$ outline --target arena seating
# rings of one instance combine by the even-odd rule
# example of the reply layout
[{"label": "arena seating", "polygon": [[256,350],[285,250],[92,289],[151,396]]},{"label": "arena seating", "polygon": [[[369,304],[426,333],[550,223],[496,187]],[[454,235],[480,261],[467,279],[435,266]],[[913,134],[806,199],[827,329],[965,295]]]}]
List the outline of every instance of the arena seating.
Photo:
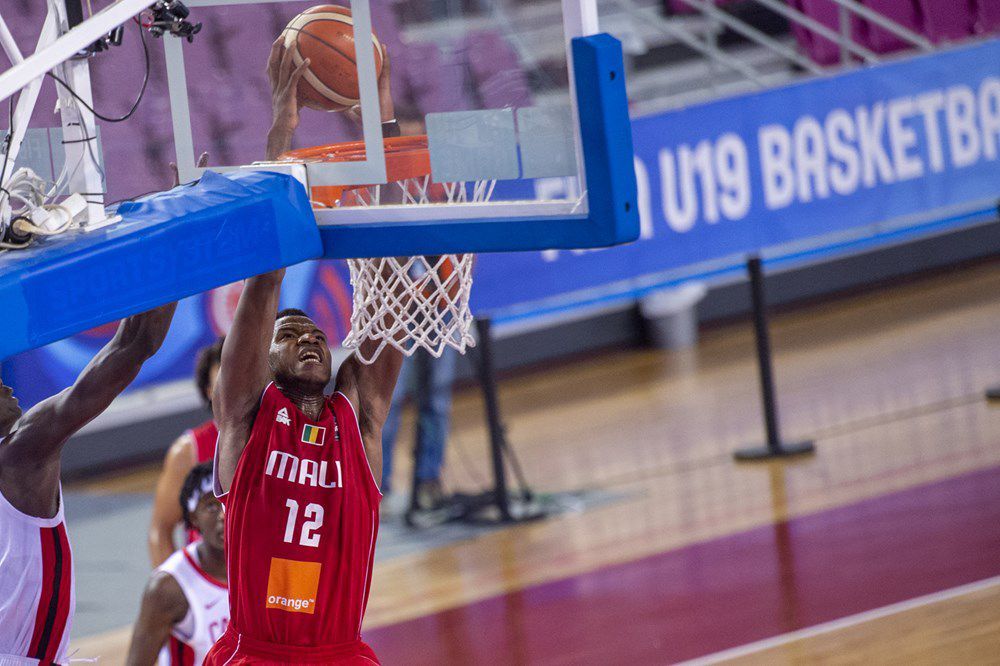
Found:
[{"label": "arena seating", "polygon": [[[1000,4],[992,0],[861,0],[862,4],[902,26],[926,37],[936,43],[959,41],[974,35],[991,34],[1000,30]],[[906,40],[871,22],[853,17],[851,28],[852,39],[880,54],[913,48]],[[793,26],[792,31],[801,49],[820,65],[831,65],[839,62],[840,52],[837,45],[800,26]],[[839,31],[839,6],[832,0],[787,0],[794,6],[826,26]],[[670,0],[672,4],[684,0]]]},{"label": "arena seating", "polygon": [[[413,88],[413,104],[422,113],[466,110],[475,108],[472,93],[471,75],[465,62],[463,53],[454,49],[444,54],[438,44],[422,43],[407,44],[408,62],[407,71],[410,84]],[[423,62],[432,63],[433,67],[425,66]]]},{"label": "arena seating", "polygon": [[977,33],[995,33],[1000,32],[1000,3],[993,0],[978,0],[976,9],[975,20],[975,29]]},{"label": "arena seating", "polygon": [[[674,14],[691,14],[698,13],[698,10],[684,0],[668,0],[667,5],[670,12]],[[714,4],[721,7],[738,1],[740,0],[715,0]]]},{"label": "arena seating", "polygon": [[[415,25],[433,27],[440,18],[424,3],[372,1],[373,24],[392,54],[393,91],[403,115],[421,115],[428,112],[529,105],[547,99],[516,50],[498,29],[489,26],[457,44],[423,34]],[[199,10],[211,15],[206,24],[235,36],[232,40],[200,40],[184,49],[189,70],[213,75],[189,76],[188,82],[192,103],[197,106],[193,128],[196,151],[208,150],[212,164],[246,163],[260,156],[270,117],[269,87],[262,65],[247,66],[248,55],[234,45],[259,42],[248,26],[265,24],[277,35],[287,20],[287,11],[278,4],[243,5],[240,20],[221,9]],[[162,44],[150,40],[151,79],[142,105],[156,111],[140,114],[134,122],[100,125],[111,187],[107,200],[114,201],[170,184],[166,164],[174,159]],[[860,0],[865,6],[938,44],[1000,33],[1000,0]],[[128,57],[96,58],[92,70],[96,102],[108,114],[122,114],[130,105],[142,81],[142,53],[134,32],[129,29],[121,49]],[[345,117],[326,114],[305,114],[297,145],[312,145],[350,139],[357,131]],[[803,53],[822,66],[836,66],[842,57],[839,45],[794,23],[785,28],[779,21],[779,39],[790,33]],[[881,55],[912,48],[908,42],[884,28],[852,15],[850,26],[851,39]],[[11,24],[16,40],[24,46],[34,43],[46,10],[44,4],[25,0],[10,0],[17,17]],[[832,30],[839,31],[839,6],[832,0],[784,0]],[[33,124],[49,127],[56,94],[45,85]],[[677,15],[677,22],[691,21],[697,12],[684,0],[662,0],[666,15]],[[753,0],[715,0],[716,5],[737,13],[743,8],[762,8]],[[683,58],[701,58],[665,48],[659,54],[681,67]],[[410,22],[405,42],[394,8]],[[220,77],[240,77],[242,88],[221,84]],[[727,32],[724,48],[747,45]],[[787,61],[778,58],[773,68],[789,69]],[[514,9],[530,4],[515,0]],[[238,115],[228,112],[236,106],[243,111]],[[634,85],[644,80],[638,71]]]},{"label": "arena seating", "polygon": [[[864,0],[864,5],[907,29],[920,33],[921,29],[920,15],[916,4],[912,1],[890,0]],[[877,53],[888,53],[899,50],[909,48],[910,44],[895,34],[872,22],[864,21],[861,39],[863,44]]]},{"label": "arena seating", "polygon": [[[972,3],[967,1],[957,0],[918,0],[919,9],[923,17],[923,33],[934,42],[950,41],[964,38],[972,33],[973,20]],[[982,2],[990,0],[978,0]]]},{"label": "arena seating", "polygon": [[[995,0],[858,0],[861,4],[895,22],[901,26],[926,37],[934,43],[954,42],[976,35],[991,34],[1000,31],[1000,4]],[[880,55],[913,48],[912,44],[885,28],[851,13],[850,39]],[[834,65],[840,62],[841,54],[837,44],[795,23],[791,23],[790,30],[801,50],[817,63],[823,65]],[[784,0],[790,5],[832,30],[840,32],[839,20],[840,6],[832,0]],[[698,10],[684,0],[665,0],[664,7],[668,15],[698,14]],[[720,7],[756,4],[751,0],[715,0],[714,4]]]},{"label": "arena seating", "polygon": [[485,108],[522,107],[531,106],[531,93],[526,74],[520,64],[518,55],[504,37],[498,31],[490,30],[471,34],[460,47],[466,58],[474,84]]}]

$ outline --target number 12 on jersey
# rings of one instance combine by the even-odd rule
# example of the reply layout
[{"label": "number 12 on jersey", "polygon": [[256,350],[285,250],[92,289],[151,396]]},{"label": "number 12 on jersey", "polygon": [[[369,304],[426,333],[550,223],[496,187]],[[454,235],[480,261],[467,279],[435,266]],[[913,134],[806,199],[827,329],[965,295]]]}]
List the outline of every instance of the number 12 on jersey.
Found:
[{"label": "number 12 on jersey", "polygon": [[[303,546],[319,547],[320,538],[319,529],[323,526],[324,516],[324,510],[322,506],[311,502],[304,508],[303,515],[304,521],[302,525],[298,543]],[[289,510],[284,537],[285,543],[294,543],[296,527],[298,521],[299,503],[292,499],[287,499],[286,506]]]}]

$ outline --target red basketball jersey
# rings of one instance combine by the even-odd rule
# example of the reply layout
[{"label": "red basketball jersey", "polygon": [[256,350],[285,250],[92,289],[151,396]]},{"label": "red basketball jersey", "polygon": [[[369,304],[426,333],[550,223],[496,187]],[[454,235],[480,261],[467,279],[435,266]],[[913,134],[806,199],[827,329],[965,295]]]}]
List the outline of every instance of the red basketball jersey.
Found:
[{"label": "red basketball jersey", "polygon": [[361,625],[368,599],[379,520],[380,493],[368,463],[353,406],[341,392],[328,397],[322,417],[313,422],[271,383],[264,391],[249,440],[239,462],[228,494],[221,498],[226,510],[226,552],[230,587],[231,631],[254,641],[291,646],[327,646],[360,641]]},{"label": "red basketball jersey", "polygon": [[189,435],[194,440],[196,465],[213,459],[219,433],[213,420],[209,420],[197,427],[190,430]]},{"label": "red basketball jersey", "polygon": [[[218,437],[218,431],[214,420],[210,420],[186,432],[194,444],[195,465],[199,464],[213,459]],[[192,529],[187,529],[187,543],[191,544],[201,538],[199,531]]]}]

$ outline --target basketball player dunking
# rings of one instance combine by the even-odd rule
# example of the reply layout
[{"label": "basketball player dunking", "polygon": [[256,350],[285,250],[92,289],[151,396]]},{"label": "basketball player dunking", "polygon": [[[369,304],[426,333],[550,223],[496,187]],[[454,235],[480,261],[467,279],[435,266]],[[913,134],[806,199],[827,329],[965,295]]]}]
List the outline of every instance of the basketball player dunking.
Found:
[{"label": "basketball player dunking", "polygon": [[186,527],[197,532],[199,539],[174,553],[152,573],[145,589],[125,666],[201,666],[207,653],[226,629],[229,619],[228,594],[224,545],[224,523],[222,507],[213,490],[213,468],[211,463],[202,463],[194,467],[184,480],[178,503]]},{"label": "basketball player dunking", "polygon": [[31,408],[22,418],[8,387],[0,387],[0,569],[0,664],[65,664],[75,601],[72,557],[64,520],[64,509],[60,483],[61,453],[64,444],[73,434],[105,410],[134,379],[145,361],[159,349],[170,326],[176,303],[125,319],[112,340],[94,357],[72,386]]},{"label": "basketball player dunking", "polygon": [[[370,587],[381,497],[376,480],[381,475],[381,433],[403,357],[397,350],[384,350],[373,365],[364,365],[353,355],[339,368],[334,395],[323,395],[332,373],[326,336],[303,311],[277,311],[283,270],[249,279],[238,303],[234,322],[223,346],[222,362],[212,403],[220,434],[216,455],[216,491],[225,505],[227,562],[230,585],[230,626],[204,662],[214,666],[249,664],[378,664],[373,651],[362,642],[360,632]],[[296,86],[308,61],[296,69],[289,52],[276,42],[269,63],[275,117],[268,143],[269,160],[288,149],[298,118]]]}]

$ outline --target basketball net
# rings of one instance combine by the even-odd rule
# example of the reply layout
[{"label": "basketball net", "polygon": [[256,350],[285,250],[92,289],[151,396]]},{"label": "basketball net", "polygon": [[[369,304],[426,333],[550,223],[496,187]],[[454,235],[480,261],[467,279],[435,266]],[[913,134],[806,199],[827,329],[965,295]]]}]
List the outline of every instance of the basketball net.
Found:
[{"label": "basketball net", "polygon": [[[473,320],[470,304],[474,255],[445,254],[433,256],[362,258],[348,260],[353,291],[351,330],[343,342],[364,363],[371,364],[386,347],[393,347],[409,357],[421,348],[439,358],[449,346],[461,353],[476,343],[470,331]],[[336,187],[314,187],[311,193],[314,207],[367,207],[385,205],[438,205],[488,202],[492,195],[496,180],[439,184],[431,182],[429,154],[425,135],[385,139],[386,168],[389,179],[388,184]],[[363,141],[293,151],[284,155],[283,160],[311,163],[363,160],[365,156]]]}]

